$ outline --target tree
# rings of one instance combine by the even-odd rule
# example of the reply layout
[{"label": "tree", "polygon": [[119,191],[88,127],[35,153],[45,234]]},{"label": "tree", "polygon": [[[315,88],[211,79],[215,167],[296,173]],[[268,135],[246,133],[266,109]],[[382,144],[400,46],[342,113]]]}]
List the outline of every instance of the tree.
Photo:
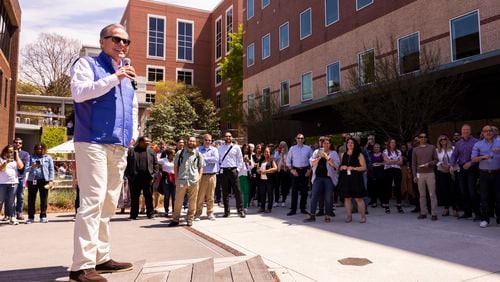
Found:
[{"label": "tree", "polygon": [[78,57],[81,46],[80,42],[54,33],[41,33],[36,41],[24,47],[21,53],[21,73],[23,80],[33,85],[37,91],[43,95],[66,96],[70,96],[69,71],[73,63]]},{"label": "tree", "polygon": [[40,95],[40,94],[34,85],[27,82],[24,82],[20,80],[18,80],[17,83],[17,89],[18,93],[23,94],[29,94],[36,95]]},{"label": "tree", "polygon": [[233,124],[237,124],[243,122],[243,106],[242,108],[243,101],[242,97],[243,81],[243,26],[240,25],[237,33],[230,33],[231,41],[230,43],[231,51],[219,65],[221,69],[222,78],[228,82],[228,91],[221,96],[222,104],[220,112],[220,117],[223,122],[228,122]]},{"label": "tree", "polygon": [[[431,50],[424,47],[419,54],[399,63],[397,54],[390,55],[375,60],[381,54],[374,54],[375,65],[372,70],[368,69],[362,73],[362,79],[354,68],[349,74],[349,81],[353,87],[352,91],[339,98],[344,101],[334,105],[333,110],[339,112],[346,126],[357,128],[361,130],[373,130],[386,137],[391,137],[406,141],[411,139],[421,130],[425,130],[429,124],[459,118],[456,109],[464,97],[465,90],[463,86],[461,77],[456,75],[446,75],[439,71],[440,56],[439,51],[435,49]],[[404,66],[413,65],[418,70],[401,75],[400,69],[404,63]],[[379,44],[375,44],[376,50],[380,50]]]}]

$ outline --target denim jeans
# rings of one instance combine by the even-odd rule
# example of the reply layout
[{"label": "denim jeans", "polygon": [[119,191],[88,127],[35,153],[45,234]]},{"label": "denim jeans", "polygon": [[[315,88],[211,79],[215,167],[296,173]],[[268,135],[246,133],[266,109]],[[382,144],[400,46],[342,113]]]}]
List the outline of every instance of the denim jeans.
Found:
[{"label": "denim jeans", "polygon": [[321,194],[324,194],[325,208],[325,214],[330,215],[332,212],[332,198],[331,196],[333,192],[334,185],[329,177],[316,177],[313,183],[312,188],[312,197],[310,207],[310,214],[315,215],[319,199]]},{"label": "denim jeans", "polygon": [[175,204],[175,184],[171,183],[166,184],[164,180],[163,182],[164,192],[164,203],[165,215],[168,215],[169,209],[169,202],[171,198],[172,206],[172,214]]},{"label": "denim jeans", "polygon": [[15,193],[17,185],[18,184],[0,184],[0,203],[4,202],[5,206],[5,216],[15,216],[14,203]]},{"label": "denim jeans", "polygon": [[472,167],[467,170],[461,166],[459,172],[457,172],[457,178],[462,196],[463,208],[465,215],[472,215],[472,211],[476,216],[480,216],[479,204],[479,196],[477,192],[475,187],[477,178],[477,167]]},{"label": "denim jeans", "polygon": [[495,209],[497,218],[500,216],[500,173],[494,173],[480,172],[480,198],[481,220],[489,222],[489,214],[490,204],[491,198],[494,198]]},{"label": "denim jeans", "polygon": [[23,211],[24,201],[24,178],[19,178],[19,182],[17,185],[17,187],[15,193],[16,202],[15,207],[15,212],[17,216],[22,215]]}]

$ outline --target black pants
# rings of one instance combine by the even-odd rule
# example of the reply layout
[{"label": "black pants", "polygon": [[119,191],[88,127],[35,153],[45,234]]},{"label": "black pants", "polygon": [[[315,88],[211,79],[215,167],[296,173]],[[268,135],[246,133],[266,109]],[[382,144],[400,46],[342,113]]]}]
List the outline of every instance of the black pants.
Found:
[{"label": "black pants", "polygon": [[293,176],[292,174],[292,196],[291,211],[295,212],[297,209],[298,199],[298,195],[300,191],[300,209],[302,210],[306,210],[307,199],[308,193],[308,177],[305,176],[307,169],[303,168],[305,169],[296,169],[298,176]]},{"label": "black pants", "polygon": [[249,202],[253,201],[254,200],[259,200],[258,193],[257,193],[259,186],[260,179],[257,177],[251,176],[249,179]]},{"label": "black pants", "polygon": [[215,201],[216,203],[220,203],[222,198],[222,190],[221,186],[222,180],[222,174],[217,174],[216,177],[216,184],[214,196],[215,197]]},{"label": "black pants", "polygon": [[229,168],[224,168],[222,175],[222,189],[223,195],[224,213],[230,213],[229,202],[229,195],[232,190],[235,196],[236,202],[236,207],[238,212],[241,212],[243,210],[242,201],[242,196],[239,184],[238,173],[236,168],[231,169]]},{"label": "black pants", "polygon": [[[278,173],[279,187],[278,195],[281,195],[282,202],[286,202],[286,199],[290,191],[291,178],[290,173],[291,172],[287,171],[282,170]],[[276,196],[276,191],[275,194]]]},{"label": "black pants", "polygon": [[130,189],[131,201],[130,218],[134,219],[138,217],[139,211],[139,199],[142,191],[144,196],[146,207],[146,212],[148,216],[152,216],[154,212],[153,203],[152,191],[152,187],[151,182],[152,178],[149,174],[147,175],[143,175],[139,174],[133,179],[129,179],[129,185]]},{"label": "black pants", "polygon": [[370,199],[371,204],[375,203],[376,204],[378,199],[380,199],[381,204],[383,203],[384,199],[383,192],[385,191],[384,186],[384,179],[380,177],[381,178],[368,177],[367,185],[368,187],[368,192]]},{"label": "black pants", "polygon": [[402,176],[401,169],[395,168],[391,168],[384,170],[384,183],[385,181],[384,187],[383,200],[382,204],[388,205],[390,200],[392,197],[393,186],[392,185],[394,182],[394,195],[396,196],[397,204],[400,205],[401,203],[401,186]]},{"label": "black pants", "polygon": [[465,214],[471,216],[473,211],[476,216],[479,216],[480,212],[479,207],[479,197],[476,191],[477,167],[471,167],[467,170],[460,166],[460,170],[457,174],[457,178],[462,198],[463,209]]},{"label": "black pants", "polygon": [[495,173],[480,172],[480,196],[481,202],[480,201],[481,212],[481,220],[489,222],[490,197],[495,197],[496,204],[495,205],[495,209],[497,217],[500,215],[500,173],[497,172]]},{"label": "black pants", "polygon": [[46,218],[47,216],[46,212],[47,210],[48,189],[43,188],[48,182],[42,180],[38,180],[35,186],[32,181],[28,181],[28,218],[33,220],[35,216],[35,204],[38,191],[40,194],[40,218]]},{"label": "black pants", "polygon": [[271,181],[267,180],[260,180],[259,197],[260,207],[263,211],[265,209],[266,199],[267,197],[267,209],[270,210],[272,209],[273,201],[273,195],[274,197],[273,189],[274,189],[272,184]]},{"label": "black pants", "polygon": [[80,198],[79,187],[77,184],[76,188],[76,192],[75,205],[74,203],[75,207],[75,214],[76,214],[78,209],[80,206]]},{"label": "black pants", "polygon": [[455,190],[455,185],[450,173],[445,173],[438,170],[436,172],[436,192],[438,199],[438,203],[446,208],[450,208],[457,209],[457,203],[458,191]]}]

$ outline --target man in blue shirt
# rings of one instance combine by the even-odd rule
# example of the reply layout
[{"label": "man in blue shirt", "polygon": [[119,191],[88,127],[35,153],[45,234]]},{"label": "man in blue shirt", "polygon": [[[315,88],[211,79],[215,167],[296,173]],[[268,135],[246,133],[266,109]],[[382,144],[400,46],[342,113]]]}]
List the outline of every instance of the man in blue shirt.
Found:
[{"label": "man in blue shirt", "polygon": [[473,148],[471,156],[473,162],[479,162],[480,181],[481,217],[480,227],[484,228],[489,225],[489,212],[490,196],[495,194],[495,210],[497,218],[496,219],[497,224],[500,224],[500,140],[495,138],[491,126],[488,125],[483,127],[482,132],[484,139],[476,143]]},{"label": "man in blue shirt", "polygon": [[24,189],[25,171],[29,165],[30,157],[29,152],[22,150],[23,139],[16,137],[13,141],[14,150],[18,150],[20,158],[24,165],[24,168],[21,170],[19,170],[19,182],[15,194],[16,199],[16,203],[15,207],[16,215],[17,220],[24,220],[24,216],[22,215],[24,203]]},{"label": "man in blue shirt", "polygon": [[205,161],[205,165],[203,169],[203,173],[201,177],[198,191],[197,200],[197,206],[194,220],[199,222],[202,212],[203,208],[203,204],[206,198],[207,208],[207,215],[209,220],[215,220],[215,217],[213,213],[214,199],[214,195],[216,183],[216,176],[218,169],[219,156],[218,149],[211,145],[212,141],[212,136],[209,134],[205,134],[203,137],[203,145],[198,147],[198,151],[202,154]]},{"label": "man in blue shirt", "polygon": [[286,163],[290,170],[292,177],[292,196],[291,211],[287,214],[288,216],[295,215],[296,213],[298,201],[298,196],[299,190],[301,195],[300,204],[301,213],[306,214],[308,213],[306,209],[308,190],[308,179],[311,174],[311,169],[309,160],[313,153],[311,147],[304,144],[304,135],[300,133],[296,137],[297,144],[291,147],[288,153]]}]

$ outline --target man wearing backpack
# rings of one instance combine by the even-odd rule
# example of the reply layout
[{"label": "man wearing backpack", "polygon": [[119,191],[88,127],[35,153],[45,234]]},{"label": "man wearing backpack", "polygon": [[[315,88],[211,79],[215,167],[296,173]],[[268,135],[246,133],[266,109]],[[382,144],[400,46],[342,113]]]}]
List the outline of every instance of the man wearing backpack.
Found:
[{"label": "man wearing backpack", "polygon": [[[187,218],[187,226],[192,226],[192,224],[196,210],[196,204],[199,181],[202,174],[205,163],[203,156],[198,150],[196,150],[197,141],[195,137],[190,137],[188,141],[187,147],[177,152],[174,158],[174,169],[176,176],[176,192],[175,199],[183,199],[187,192],[189,200]],[[179,222],[182,205],[182,201],[175,201],[172,221],[169,223],[169,227],[173,227],[179,225]]]}]

